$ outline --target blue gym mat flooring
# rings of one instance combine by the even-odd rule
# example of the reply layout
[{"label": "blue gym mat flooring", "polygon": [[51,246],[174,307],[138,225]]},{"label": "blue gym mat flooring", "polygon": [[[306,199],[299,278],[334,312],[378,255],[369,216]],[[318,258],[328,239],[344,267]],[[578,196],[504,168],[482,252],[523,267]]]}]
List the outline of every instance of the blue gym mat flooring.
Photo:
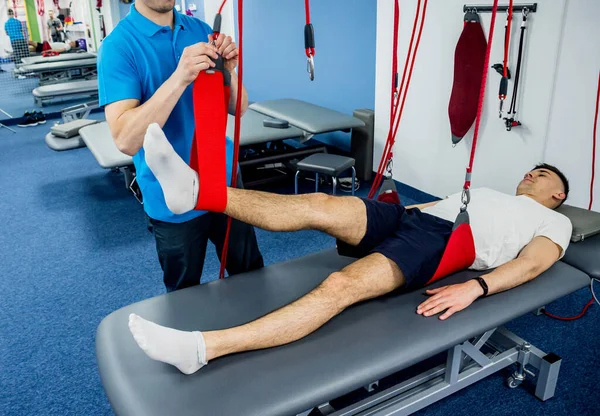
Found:
[{"label": "blue gym mat flooring", "polygon": [[[113,415],[100,381],[95,360],[95,330],[104,317],[120,307],[164,293],[161,271],[156,255],[153,238],[146,229],[142,207],[125,188],[122,175],[101,169],[87,148],[55,153],[46,146],[44,138],[53,120],[44,125],[21,129],[15,126],[16,134],[0,127],[0,248],[0,294],[0,415]],[[600,379],[599,330],[600,307],[593,305],[585,316],[577,321],[563,322],[529,313],[506,326],[546,352],[554,352],[563,358],[556,396],[545,403],[537,399],[524,386],[511,391],[504,383],[506,374],[496,374],[419,412],[424,415],[476,414],[497,415],[598,415],[598,383]],[[258,240],[267,265],[334,246],[334,239],[318,232],[276,233],[257,230]],[[590,298],[589,290],[583,289],[547,306],[554,314],[576,315]],[[214,280],[218,274],[218,263],[213,247],[209,247],[202,281]],[[291,178],[289,183],[274,190],[280,192],[294,192]],[[404,202],[408,204],[419,195],[402,191]],[[370,184],[362,184],[359,194],[365,195]],[[224,390],[222,400],[232,400]],[[307,191],[312,190],[312,183],[306,182]]]},{"label": "blue gym mat flooring", "polygon": [[55,112],[59,112],[62,108],[94,100],[89,97],[84,97],[58,98],[42,107],[36,105],[31,91],[40,85],[37,77],[29,77],[21,79],[14,77],[12,72],[14,68],[14,64],[10,63],[0,63],[0,80],[0,111],[0,121],[9,124],[9,119],[13,118],[17,119],[23,116],[26,111],[41,111],[47,114]]}]

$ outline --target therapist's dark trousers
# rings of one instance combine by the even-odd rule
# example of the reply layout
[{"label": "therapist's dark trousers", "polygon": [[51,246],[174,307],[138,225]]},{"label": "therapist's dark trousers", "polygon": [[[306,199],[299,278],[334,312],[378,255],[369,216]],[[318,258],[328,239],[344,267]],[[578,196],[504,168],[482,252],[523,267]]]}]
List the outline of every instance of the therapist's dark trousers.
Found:
[{"label": "therapist's dark trousers", "polygon": [[[207,246],[209,240],[215,245],[217,253],[220,260],[224,243],[228,218],[225,214],[209,212],[185,223],[169,223],[148,218],[149,222],[149,229],[155,236],[157,253],[163,272],[163,279],[167,292],[173,291],[200,284]],[[246,223],[233,219],[231,226],[226,267],[228,275],[233,275],[264,267],[264,262],[257,243],[254,227]],[[242,182],[238,176],[238,184]]]}]

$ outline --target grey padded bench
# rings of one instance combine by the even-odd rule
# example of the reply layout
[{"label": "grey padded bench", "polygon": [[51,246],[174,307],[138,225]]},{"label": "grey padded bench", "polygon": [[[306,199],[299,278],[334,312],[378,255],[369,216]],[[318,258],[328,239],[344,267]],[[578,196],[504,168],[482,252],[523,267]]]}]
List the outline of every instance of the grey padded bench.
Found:
[{"label": "grey padded bench", "polygon": [[[237,415],[252,416],[307,415],[310,410],[340,396],[360,388],[443,352],[448,351],[447,367],[437,368],[332,414],[337,415],[353,415],[369,409],[373,415],[404,414],[416,411],[522,359],[521,347],[525,341],[502,326],[509,321],[589,285],[591,277],[561,261],[537,278],[519,287],[478,300],[446,321],[416,315],[415,308],[425,299],[421,290],[395,293],[352,306],[304,339],[280,347],[231,355],[215,360],[195,374],[187,377],[170,365],[151,360],[138,347],[128,329],[128,315],[134,313],[160,324],[183,330],[213,330],[243,324],[284,306],[310,291],[331,274],[354,260],[340,256],[332,249],[203,285],[185,289],[138,302],[111,313],[99,325],[96,336],[96,354],[101,381],[116,416],[193,415]],[[528,365],[538,374],[535,395],[543,401],[554,395],[561,358],[553,354],[548,354],[531,346]],[[462,282],[481,274],[473,271],[463,271],[437,282],[433,287]],[[480,351],[483,344],[501,346],[495,354]],[[461,368],[463,355],[473,360]],[[578,250],[575,243],[569,250]],[[586,260],[599,262],[597,257]]]},{"label": "grey padded bench", "polygon": [[48,146],[53,150],[58,151],[62,151],[85,147],[85,144],[79,133],[82,128],[97,123],[97,120],[85,119],[78,119],[63,124],[59,124],[51,127],[51,131],[45,136],[45,140]]},{"label": "grey padded bench", "polygon": [[57,97],[66,98],[66,97],[83,96],[81,95],[96,97],[98,96],[98,82],[95,78],[94,80],[86,80],[40,86],[36,88],[32,91],[36,105],[41,106]]},{"label": "grey padded bench", "polygon": [[295,176],[295,193],[298,194],[298,178],[301,171],[315,172],[315,192],[319,192],[319,174],[324,174],[332,177],[333,183],[333,194],[336,195],[337,183],[337,179],[340,174],[348,169],[352,169],[352,195],[354,195],[355,189],[355,180],[356,174],[354,166],[355,160],[352,158],[339,155],[324,153],[316,153],[304,159],[297,164],[297,170]]},{"label": "grey padded bench", "polygon": [[[244,146],[261,143],[279,140],[299,138],[303,137],[304,132],[295,127],[289,125],[285,128],[279,128],[267,127],[263,124],[265,120],[273,120],[273,118],[260,113],[254,110],[249,108],[241,118],[240,129],[240,146]],[[234,140],[235,117],[232,115],[228,115],[227,130],[227,136]]]},{"label": "grey padded bench", "polygon": [[133,165],[132,157],[121,152],[115,144],[107,122],[102,122],[85,127],[80,130],[80,134],[83,140],[102,168],[107,169],[116,169],[128,166]]},{"label": "grey padded bench", "polygon": [[279,99],[277,100],[269,100],[253,103],[248,107],[258,112],[279,119],[285,120],[294,126],[311,134],[316,134],[342,130],[347,131],[356,127],[363,127],[365,124],[362,120],[331,109],[302,101],[294,99]]},{"label": "grey padded bench", "polygon": [[83,59],[96,59],[96,54],[85,52],[70,52],[66,53],[62,53],[56,56],[47,56],[49,57],[40,56],[26,57],[21,59],[24,65],[28,65],[44,63],[50,63],[55,62],[76,60]]}]

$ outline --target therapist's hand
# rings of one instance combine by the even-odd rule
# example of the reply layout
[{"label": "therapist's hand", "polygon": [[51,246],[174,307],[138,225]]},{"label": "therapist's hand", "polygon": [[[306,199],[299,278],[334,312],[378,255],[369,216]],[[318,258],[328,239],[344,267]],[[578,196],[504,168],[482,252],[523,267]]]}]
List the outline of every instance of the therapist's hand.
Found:
[{"label": "therapist's hand", "polygon": [[179,83],[183,86],[186,86],[193,82],[197,77],[199,72],[215,66],[212,58],[216,60],[218,56],[217,53],[217,49],[214,45],[204,42],[200,42],[185,48],[181,57],[174,75]]},{"label": "therapist's hand", "polygon": [[483,290],[477,281],[471,280],[464,283],[446,286],[426,291],[427,295],[433,295],[417,307],[417,313],[427,317],[446,311],[439,319],[444,320],[459,311],[467,307],[483,294]]},{"label": "therapist's hand", "polygon": [[[225,36],[222,32],[215,41],[215,45],[219,54],[223,57],[225,69],[229,72],[231,72],[237,67],[238,63],[238,59],[239,51],[235,43],[230,36]],[[212,42],[213,38],[210,34],[208,40]]]}]

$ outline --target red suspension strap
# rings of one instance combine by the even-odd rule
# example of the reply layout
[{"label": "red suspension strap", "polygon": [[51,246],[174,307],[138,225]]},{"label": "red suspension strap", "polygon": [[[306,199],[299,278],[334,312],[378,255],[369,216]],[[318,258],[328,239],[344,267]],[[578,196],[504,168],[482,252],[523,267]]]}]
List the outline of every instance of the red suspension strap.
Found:
[{"label": "red suspension strap", "polygon": [[315,50],[314,29],[311,23],[310,18],[310,7],[309,0],[305,0],[305,4],[306,22],[304,30],[305,48],[305,53],[307,57],[307,71],[311,80],[314,80],[314,60]]},{"label": "red suspension strap", "polygon": [[[239,152],[240,130],[240,122],[241,114],[240,110],[242,102],[242,96],[243,82],[242,84],[243,72],[242,35],[243,29],[243,0],[238,0],[238,31],[239,35],[238,48],[238,70],[237,89],[234,134],[234,153],[232,165],[231,187],[235,188],[237,183],[237,175]],[[226,233],[221,258],[221,264],[220,268],[219,279],[223,279],[226,266],[230,233],[232,218],[228,216]]]},{"label": "red suspension strap", "polygon": [[[422,15],[416,42],[413,52],[413,45],[417,24],[421,11],[421,0],[418,0],[412,32],[400,86],[396,96],[396,100],[392,110],[392,120],[385,145],[376,176],[369,193],[368,198],[374,197],[381,183],[386,166],[392,160],[392,149],[395,141],[395,137],[400,123],[406,98],[412,75],[414,64],[420,41],[425,19],[428,0],[424,0]],[[398,25],[398,21],[395,17],[394,22],[394,35],[397,39]],[[402,103],[399,102],[402,95]],[[393,55],[397,55],[396,50]],[[409,67],[409,60],[410,62],[410,70]],[[408,78],[407,75],[407,68],[408,70]]]},{"label": "red suspension strap", "polygon": [[496,17],[497,12],[498,0],[494,0],[488,37],[488,41],[482,74],[475,127],[469,163],[466,169],[466,174],[463,188],[462,205],[458,214],[450,237],[439,265],[434,275],[427,283],[427,285],[450,274],[470,267],[474,261],[476,256],[473,236],[469,221],[467,209],[470,199],[470,195],[471,175],[477,142],[485,92],[490,54],[491,50]]},{"label": "red suspension strap", "polygon": [[[482,110],[488,71],[487,70],[489,63],[491,49],[493,37],[493,31],[494,29],[497,11],[498,0],[494,0],[493,8],[488,39],[488,43],[482,77],[476,121],[473,138],[469,163],[466,169],[465,184],[464,182],[463,193],[468,195],[471,183],[471,174],[473,166],[479,131]],[[466,205],[468,205],[467,201]]]}]

